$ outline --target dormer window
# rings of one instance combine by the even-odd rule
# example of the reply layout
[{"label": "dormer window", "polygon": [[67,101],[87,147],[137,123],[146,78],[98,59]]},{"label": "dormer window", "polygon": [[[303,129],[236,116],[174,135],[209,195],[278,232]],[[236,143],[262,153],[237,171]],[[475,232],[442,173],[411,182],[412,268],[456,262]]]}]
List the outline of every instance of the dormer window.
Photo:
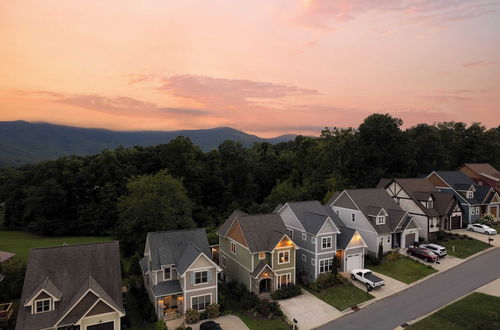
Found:
[{"label": "dormer window", "polygon": [[172,271],[171,266],[167,266],[163,268],[163,279],[164,281],[171,280],[172,278]]},{"label": "dormer window", "polygon": [[385,218],[387,218],[383,215],[380,215],[376,217],[376,223],[377,225],[381,225],[385,224],[386,220]]},{"label": "dormer window", "polygon": [[430,197],[429,200],[427,202],[427,208],[429,209],[433,208],[433,201]]},{"label": "dormer window", "polygon": [[52,300],[51,298],[47,298],[47,299],[36,300],[34,301],[35,307],[34,312],[35,310],[35,314],[46,312],[48,312],[52,310]]},{"label": "dormer window", "polygon": [[472,199],[474,196],[474,192],[471,190],[470,190],[466,192],[466,195],[467,199]]}]

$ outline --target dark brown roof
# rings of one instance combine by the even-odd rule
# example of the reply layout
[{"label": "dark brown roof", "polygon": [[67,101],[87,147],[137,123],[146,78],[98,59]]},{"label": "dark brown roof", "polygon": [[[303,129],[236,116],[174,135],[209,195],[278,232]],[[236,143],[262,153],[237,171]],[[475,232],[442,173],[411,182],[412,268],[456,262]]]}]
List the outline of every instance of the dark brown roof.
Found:
[{"label": "dark brown roof", "polygon": [[491,165],[488,163],[464,163],[460,168],[464,166],[466,166],[478,174],[484,174],[500,179],[500,171],[499,171]]}]

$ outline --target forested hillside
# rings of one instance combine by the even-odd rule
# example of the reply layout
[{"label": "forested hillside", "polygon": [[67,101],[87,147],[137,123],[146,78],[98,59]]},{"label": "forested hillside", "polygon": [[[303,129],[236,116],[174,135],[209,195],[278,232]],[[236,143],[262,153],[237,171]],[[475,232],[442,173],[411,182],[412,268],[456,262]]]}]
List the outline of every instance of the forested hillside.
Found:
[{"label": "forested hillside", "polygon": [[210,129],[174,131],[114,131],[102,129],[82,128],[43,123],[31,123],[23,121],[13,121],[11,122],[0,122],[0,165],[21,165],[46,160],[56,159],[63,156],[77,155],[84,156],[98,153],[106,149],[113,149],[118,147],[149,146],[167,143],[178,136],[184,136],[190,138],[192,142],[203,150],[208,151],[216,147],[226,140],[233,140],[241,143],[245,146],[250,146],[256,142],[264,142],[277,143],[292,140],[295,135],[285,135],[274,138],[266,139],[227,127],[222,127]]},{"label": "forested hillside", "polygon": [[[462,123],[423,124],[401,131],[401,120],[387,115],[374,114],[364,120],[358,129],[325,129],[319,137],[297,137],[294,141],[280,144],[259,143],[247,149],[237,142],[226,141],[216,149],[204,152],[187,138],[179,137],[166,144],[150,147],[120,148],[85,157],[74,156],[16,168],[4,167],[0,169],[0,199],[4,205],[6,227],[47,235],[97,235],[114,234],[119,217],[118,200],[123,201],[133,187],[127,184],[131,178],[158,173],[162,168],[179,183],[167,181],[167,185],[157,188],[180,191],[176,198],[184,201],[182,194],[186,195],[190,202],[183,203],[183,211],[187,218],[191,216],[196,226],[215,228],[236,208],[251,212],[269,212],[279,203],[287,200],[326,199],[334,191],[345,188],[374,186],[381,177],[405,177],[426,174],[435,169],[455,169],[464,162],[488,162],[500,169],[500,127],[487,130],[478,123],[468,127]],[[175,229],[178,224],[172,223],[165,229]]]}]

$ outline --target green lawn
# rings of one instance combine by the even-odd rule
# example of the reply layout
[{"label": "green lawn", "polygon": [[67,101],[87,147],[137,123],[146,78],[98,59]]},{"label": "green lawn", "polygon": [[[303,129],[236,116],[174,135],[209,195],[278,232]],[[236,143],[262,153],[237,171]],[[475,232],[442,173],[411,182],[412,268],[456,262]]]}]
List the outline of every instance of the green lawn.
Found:
[{"label": "green lawn", "polygon": [[497,224],[490,226],[497,231],[497,234],[500,234],[500,224]]},{"label": "green lawn", "polygon": [[500,329],[500,298],[480,293],[472,293],[472,294],[448,306],[425,318],[411,326],[407,329],[417,330],[438,329]]},{"label": "green lawn", "polygon": [[[449,255],[454,256],[458,258],[466,258],[483,250],[489,247],[487,243],[474,239],[455,239],[445,242],[438,243],[446,248]],[[485,240],[487,237],[485,234]]]},{"label": "green lawn", "polygon": [[64,243],[71,245],[89,243],[93,243],[109,241],[112,239],[108,237],[48,237],[38,236],[19,231],[0,231],[0,250],[14,252],[20,260],[26,262],[28,258],[29,249],[39,247],[45,247],[60,246]]},{"label": "green lawn", "polygon": [[286,323],[280,319],[270,320],[261,320],[255,319],[249,316],[243,312],[233,312],[232,313],[240,318],[246,325],[251,330],[288,330],[290,329]]},{"label": "green lawn", "polygon": [[427,276],[438,271],[430,266],[427,266],[408,257],[403,257],[392,261],[386,261],[376,266],[370,266],[370,269],[374,271],[388,276],[398,280],[407,284],[411,283]]},{"label": "green lawn", "polygon": [[327,303],[331,305],[340,311],[342,311],[348,308],[359,304],[375,297],[358,288],[351,284],[339,284],[321,291],[318,293],[313,291],[309,291],[314,295]]}]

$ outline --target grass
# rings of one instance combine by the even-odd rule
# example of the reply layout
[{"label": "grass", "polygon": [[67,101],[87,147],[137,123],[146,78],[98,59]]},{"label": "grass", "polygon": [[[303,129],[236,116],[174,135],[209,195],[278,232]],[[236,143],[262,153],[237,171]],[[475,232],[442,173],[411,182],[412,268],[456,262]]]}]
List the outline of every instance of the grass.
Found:
[{"label": "grass", "polygon": [[492,225],[491,228],[495,229],[497,232],[498,233],[500,234],[500,223],[498,224]]},{"label": "grass", "polygon": [[16,253],[17,258],[25,262],[27,261],[30,248],[61,246],[64,243],[71,245],[110,241],[111,237],[87,237],[83,236],[77,237],[50,237],[38,236],[19,231],[0,231],[0,250],[12,252]]},{"label": "grass", "polygon": [[338,310],[342,311],[346,309],[371,299],[375,297],[351,284],[339,284],[323,290],[319,292],[309,291],[313,294],[320,299],[324,301],[334,307]]},{"label": "grass", "polygon": [[139,306],[137,301],[134,295],[129,291],[126,295],[126,299],[127,303],[126,308],[126,313],[127,317],[130,321],[130,328],[133,330],[152,330],[156,329],[156,323],[144,324],[144,322],[141,313],[141,306]]},{"label": "grass", "polygon": [[246,325],[250,330],[288,330],[290,329],[286,323],[282,319],[266,320],[262,320],[253,318],[248,315],[244,312],[236,311],[232,311],[232,313],[240,318]]},{"label": "grass", "polygon": [[411,326],[407,329],[417,330],[438,329],[500,329],[500,298],[480,293],[472,293],[472,294],[448,306],[425,318]]},{"label": "grass", "polygon": [[448,254],[455,257],[463,259],[475,254],[489,247],[487,243],[474,239],[453,239],[446,242],[438,243],[443,246],[446,247]]},{"label": "grass", "polygon": [[404,283],[409,284],[425,277],[438,271],[430,266],[423,265],[423,264],[408,257],[403,257],[392,261],[385,261],[380,264],[376,266],[370,266],[370,269],[374,271],[388,276],[398,280]]}]

